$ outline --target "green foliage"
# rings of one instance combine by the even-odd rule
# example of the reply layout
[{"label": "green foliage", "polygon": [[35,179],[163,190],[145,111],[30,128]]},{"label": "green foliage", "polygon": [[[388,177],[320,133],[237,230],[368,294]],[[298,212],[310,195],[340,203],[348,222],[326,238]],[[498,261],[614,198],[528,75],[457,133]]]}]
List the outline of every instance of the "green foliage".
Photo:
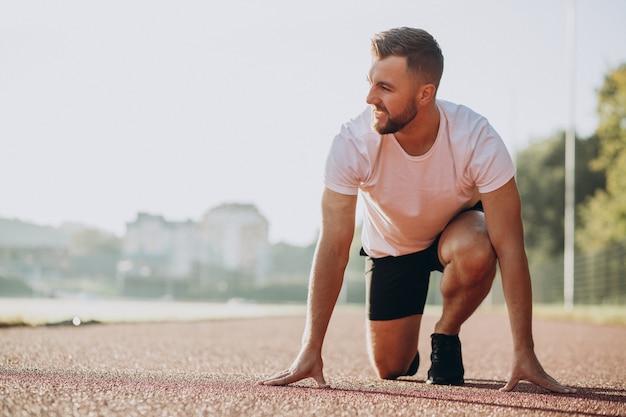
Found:
[{"label": "green foliage", "polygon": [[604,84],[598,94],[599,103],[598,108],[600,122],[596,132],[599,139],[600,147],[598,157],[591,162],[591,167],[606,176],[606,187],[596,192],[581,209],[580,215],[583,225],[577,236],[577,243],[581,248],[591,251],[600,249],[618,241],[623,240],[626,236],[626,64],[622,64],[619,68],[612,71],[605,77]]},{"label": "green foliage", "polygon": [[346,281],[354,281],[364,283],[364,257],[360,255],[360,250],[362,246],[361,237],[363,224],[358,224],[355,228],[354,236],[351,244],[349,261],[346,267],[345,278]]},{"label": "green foliage", "polygon": [[[280,281],[294,281],[294,277],[302,277],[298,280],[308,282],[310,272],[317,242],[318,241],[314,241],[308,245],[303,247],[299,246],[294,246],[284,242],[280,242],[272,246],[272,266],[271,275],[273,280]],[[363,281],[364,271],[364,258],[359,255],[361,244],[361,235],[362,225],[356,225],[354,235],[350,250],[350,258],[345,273],[344,279],[347,281]]]},{"label": "green foliage", "polygon": [[11,277],[6,277],[0,276],[0,297],[29,297],[33,295],[33,291],[27,283],[22,279]]},{"label": "green foliage", "polygon": [[[517,161],[517,181],[522,201],[522,213],[525,231],[525,239],[528,256],[531,263],[543,262],[560,255],[563,250],[564,218],[565,134],[561,132],[552,137],[532,144],[518,154]],[[576,204],[580,204],[598,189],[604,186],[603,175],[590,169],[588,163],[598,155],[598,138],[594,136],[586,140],[576,139]]]},{"label": "green foliage", "polygon": [[272,246],[272,267],[271,274],[274,278],[278,277],[295,276],[301,276],[303,281],[308,281],[309,272],[311,267],[315,249],[315,242],[303,247],[299,246],[295,246],[284,242],[280,242]]}]

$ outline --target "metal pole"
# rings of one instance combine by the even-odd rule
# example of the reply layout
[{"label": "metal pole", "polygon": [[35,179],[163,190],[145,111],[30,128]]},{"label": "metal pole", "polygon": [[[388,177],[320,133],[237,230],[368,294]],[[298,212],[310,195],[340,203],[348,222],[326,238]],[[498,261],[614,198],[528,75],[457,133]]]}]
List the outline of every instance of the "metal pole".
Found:
[{"label": "metal pole", "polygon": [[565,155],[565,199],[564,222],[564,307],[565,311],[571,311],[574,306],[574,254],[575,214],[575,147],[576,75],[576,0],[570,0],[568,5],[567,22],[568,64],[568,70],[569,92],[568,96],[569,114],[568,127],[566,132]]}]

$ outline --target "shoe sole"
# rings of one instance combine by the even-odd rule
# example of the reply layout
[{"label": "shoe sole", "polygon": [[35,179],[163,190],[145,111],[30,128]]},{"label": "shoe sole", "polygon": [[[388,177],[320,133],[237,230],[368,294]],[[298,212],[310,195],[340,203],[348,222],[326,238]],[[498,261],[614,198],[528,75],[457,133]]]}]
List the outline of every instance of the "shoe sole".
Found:
[{"label": "shoe sole", "polygon": [[426,384],[437,385],[450,385],[459,386],[464,384],[464,378],[452,380],[437,379],[429,378],[426,380]]}]

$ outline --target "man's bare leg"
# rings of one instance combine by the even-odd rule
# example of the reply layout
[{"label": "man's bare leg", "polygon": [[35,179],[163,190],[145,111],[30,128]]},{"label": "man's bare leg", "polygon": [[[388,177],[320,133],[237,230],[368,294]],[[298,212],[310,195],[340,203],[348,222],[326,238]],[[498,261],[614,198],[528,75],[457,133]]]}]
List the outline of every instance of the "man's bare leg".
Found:
[{"label": "man's bare leg", "polygon": [[440,288],[443,298],[442,316],[435,326],[435,331],[431,336],[431,364],[426,382],[432,384],[460,385],[464,383],[464,368],[462,359],[461,344],[458,334],[463,323],[473,314],[490,290],[496,271],[496,255],[488,236],[483,212],[469,211],[459,215],[447,226],[441,236],[439,246],[439,257],[444,269]]},{"label": "man's bare leg", "polygon": [[495,275],[497,258],[488,236],[483,213],[478,211],[468,211],[460,215],[449,224],[441,235],[439,247],[439,258],[444,266],[444,270],[441,282],[441,291],[443,298],[443,305],[442,316],[435,326],[435,333],[450,335],[458,334],[461,326],[475,311],[490,291]]},{"label": "man's bare leg", "polygon": [[[459,333],[462,323],[466,321],[481,303],[489,292],[495,275],[496,257],[487,234],[483,213],[478,211],[470,211],[461,214],[447,226],[441,237],[438,252],[444,268],[441,284],[441,290],[443,297],[443,309],[441,318],[435,326],[435,332],[447,335],[455,335]],[[422,315],[413,315],[405,318],[380,321],[368,321],[368,348],[372,364],[379,377],[386,379],[393,379],[405,375],[416,356]]]},{"label": "man's bare leg", "polygon": [[417,353],[418,339],[420,326],[422,315],[412,315],[400,319],[376,321],[368,320],[368,348],[371,362],[379,377],[385,379],[393,379],[406,374]]}]

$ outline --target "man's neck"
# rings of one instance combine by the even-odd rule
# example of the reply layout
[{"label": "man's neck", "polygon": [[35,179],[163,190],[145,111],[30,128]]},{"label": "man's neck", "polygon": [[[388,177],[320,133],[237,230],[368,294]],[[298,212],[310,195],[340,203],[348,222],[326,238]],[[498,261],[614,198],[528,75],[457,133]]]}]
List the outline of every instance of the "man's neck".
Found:
[{"label": "man's neck", "polygon": [[415,119],[401,130],[394,134],[395,138],[406,153],[412,156],[419,156],[423,155],[429,151],[435,142],[438,134],[440,121],[440,114],[437,106],[434,102],[433,105],[421,109]]}]

